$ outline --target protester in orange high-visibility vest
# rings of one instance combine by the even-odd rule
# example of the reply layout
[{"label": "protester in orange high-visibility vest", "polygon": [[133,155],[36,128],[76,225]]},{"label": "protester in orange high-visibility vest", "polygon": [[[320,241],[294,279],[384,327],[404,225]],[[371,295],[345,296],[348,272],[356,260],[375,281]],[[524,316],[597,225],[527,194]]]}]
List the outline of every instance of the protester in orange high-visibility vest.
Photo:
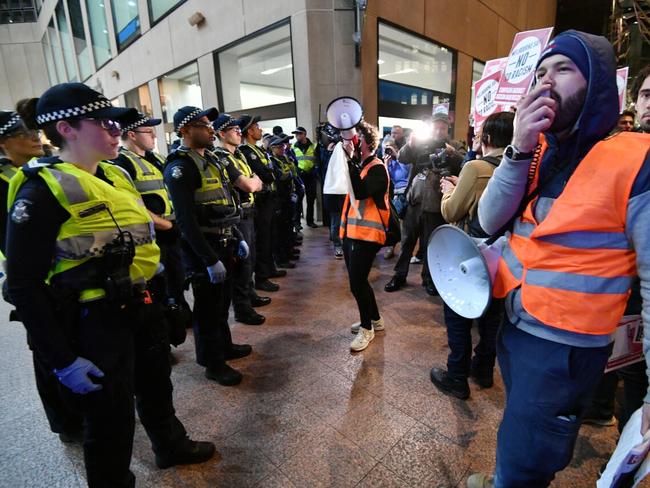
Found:
[{"label": "protester in orange high-visibility vest", "polygon": [[350,288],[359,308],[360,321],[352,325],[352,332],[357,334],[350,347],[352,351],[357,352],[365,349],[374,338],[375,332],[385,329],[380,315],[372,288],[368,282],[368,276],[376,254],[386,241],[385,227],[389,220],[389,176],[384,164],[375,154],[379,141],[379,133],[375,127],[362,120],[357,126],[360,144],[357,150],[349,140],[345,144],[346,153],[351,156],[355,151],[358,158],[350,158],[348,164],[354,199],[348,194],[345,200],[341,217],[340,236],[343,242],[344,257],[349,276]]},{"label": "protester in orange high-visibility vest", "polygon": [[[512,141],[479,202],[480,225],[491,235],[507,227],[512,231],[503,252],[493,290],[494,297],[505,297],[507,315],[497,343],[497,354],[506,390],[506,406],[498,434],[495,476],[471,475],[468,487],[494,487],[548,486],[556,474],[570,463],[582,418],[612,350],[612,335],[624,311],[634,277],[639,273],[644,304],[644,323],[650,319],[650,160],[648,135],[626,132],[607,137],[618,121],[619,111],[615,56],[611,45],[605,38],[570,30],[555,37],[541,54],[535,71],[537,86],[518,103]],[[650,404],[643,406],[645,432],[650,418]]]}]

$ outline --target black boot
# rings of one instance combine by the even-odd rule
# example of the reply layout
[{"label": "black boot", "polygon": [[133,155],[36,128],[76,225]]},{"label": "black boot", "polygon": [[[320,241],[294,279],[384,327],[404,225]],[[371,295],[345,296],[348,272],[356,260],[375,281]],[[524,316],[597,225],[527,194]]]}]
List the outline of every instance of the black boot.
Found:
[{"label": "black boot", "polygon": [[238,384],[242,381],[243,377],[241,373],[224,363],[220,365],[207,367],[205,373],[206,378],[217,382],[223,386],[234,386]]},{"label": "black boot", "polygon": [[453,396],[462,400],[467,400],[470,395],[469,385],[468,384],[467,379],[459,379],[450,377],[445,370],[435,367],[431,369],[430,378],[433,384],[443,393]]},{"label": "black boot", "polygon": [[239,359],[247,356],[252,353],[252,346],[248,344],[233,344],[230,348],[225,354],[225,360],[230,360]]},{"label": "black boot", "polygon": [[259,325],[263,324],[265,320],[264,316],[258,313],[253,309],[251,309],[242,313],[235,313],[235,321],[249,325]]},{"label": "black boot", "polygon": [[270,304],[272,300],[270,297],[264,297],[256,296],[251,299],[251,303],[252,307],[261,307]]},{"label": "black boot", "polygon": [[202,463],[212,458],[215,452],[215,446],[212,442],[193,441],[186,437],[174,450],[170,455],[164,456],[155,455],[155,460],[157,467],[161,469],[165,469],[177,465]]},{"label": "black boot", "polygon": [[397,291],[403,287],[406,283],[406,279],[402,277],[396,275],[391,278],[391,279],[385,286],[384,288],[386,292],[392,292]]},{"label": "black boot", "polygon": [[269,292],[275,292],[279,290],[280,286],[277,284],[273,283],[267,279],[263,279],[261,280],[257,280],[255,284],[255,289],[264,291]]}]

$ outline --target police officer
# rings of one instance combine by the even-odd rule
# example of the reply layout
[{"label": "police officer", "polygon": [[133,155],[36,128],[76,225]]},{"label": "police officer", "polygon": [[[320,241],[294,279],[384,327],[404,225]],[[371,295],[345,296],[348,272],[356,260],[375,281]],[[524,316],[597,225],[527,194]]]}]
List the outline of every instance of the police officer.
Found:
[{"label": "police officer", "polygon": [[306,221],[308,226],[312,228],[318,227],[314,219],[314,207],[317,196],[317,191],[318,171],[320,164],[320,155],[316,144],[309,140],[306,131],[304,127],[298,126],[291,134],[295,134],[296,140],[292,148],[298,163],[298,171],[301,179],[305,187],[306,205]]},{"label": "police officer", "polygon": [[177,221],[182,233],[181,245],[187,259],[194,296],[193,323],[197,363],[206,368],[205,376],[227,387],[241,383],[242,374],[229,366],[226,361],[247,356],[253,351],[250,345],[233,344],[228,321],[228,316],[231,299],[233,263],[235,256],[246,260],[249,253],[248,246],[235,225],[240,221],[240,209],[233,183],[244,176],[232,165],[225,166],[208,148],[212,147],[215,133],[210,121],[217,119],[218,111],[214,108],[204,110],[196,107],[186,106],[179,109],[173,117],[176,134],[183,139],[183,144],[169,154],[164,172],[164,178],[174,206]]},{"label": "police officer", "polygon": [[[10,179],[32,158],[43,156],[43,151],[40,135],[40,131],[35,128],[35,117],[34,112],[37,99],[30,99],[19,102],[17,112],[9,111],[0,111],[0,202],[5,202],[0,208],[0,249],[4,255],[6,251],[6,233],[7,209],[6,205]],[[32,349],[35,378],[38,393],[44,408],[45,413],[52,432],[57,433],[62,442],[78,442],[82,440],[82,419],[80,415],[69,407],[64,401],[60,393],[58,380],[51,370],[36,351]]]},{"label": "police officer", "polygon": [[238,120],[224,113],[217,118],[213,124],[218,140],[218,145],[214,152],[225,167],[231,166],[239,170],[242,176],[235,181],[239,197],[241,209],[241,218],[237,226],[243,238],[249,245],[249,255],[247,259],[238,259],[233,273],[233,304],[235,319],[239,322],[251,325],[260,325],[265,321],[265,317],[255,311],[252,305],[252,300],[258,297],[252,286],[252,277],[255,259],[255,236],[254,217],[256,209],[254,192],[262,189],[262,182],[252,170],[238,148],[241,142],[241,131]]},{"label": "police officer", "polygon": [[[250,167],[259,177],[263,183],[263,189],[255,194],[255,204],[256,208],[255,217],[256,246],[255,257],[255,283],[258,289],[268,291],[275,291],[279,290],[279,285],[270,281],[270,278],[274,278],[286,276],[287,272],[283,270],[278,270],[273,259],[272,234],[272,223],[274,214],[278,204],[274,172],[269,158],[265,150],[256,144],[262,139],[262,130],[258,123],[261,117],[257,116],[244,115],[238,120],[242,133],[243,143],[239,148],[246,159]],[[252,306],[260,306],[270,303],[270,297],[266,303],[253,300]]]},{"label": "police officer", "polygon": [[116,158],[121,127],[115,120],[129,113],[129,109],[113,107],[104,96],[80,83],[66,83],[52,87],[43,94],[36,107],[36,118],[53,144],[61,148],[59,157],[43,158],[29,163],[11,180],[8,197],[10,208],[7,231],[7,249],[8,291],[30,335],[33,346],[63,385],[62,393],[84,416],[84,457],[89,487],[133,487],[136,479],[129,469],[134,431],[134,393],[140,419],[151,440],[157,466],[163,468],[178,464],[203,462],[214,454],[213,443],[191,441],[174,413],[168,356],[169,348],[155,286],[150,292],[148,282],[154,279],[160,267],[158,248],[155,244],[151,221],[131,180],[123,170],[101,160]]},{"label": "police officer", "polygon": [[273,137],[269,142],[269,147],[271,151],[271,160],[275,172],[279,206],[279,212],[275,226],[276,234],[274,241],[274,253],[277,266],[283,268],[295,268],[295,264],[291,263],[290,259],[294,257],[293,250],[293,234],[294,230],[293,223],[294,214],[298,199],[296,192],[295,174],[296,168],[286,155],[287,135]]},{"label": "police officer", "polygon": [[156,142],[156,135],[154,127],[161,123],[161,119],[153,119],[141,113],[135,113],[134,117],[122,119],[121,145],[118,157],[111,161],[125,170],[132,178],[154,223],[156,234],[156,241],[161,251],[161,261],[164,267],[166,306],[171,344],[177,346],[185,341],[185,326],[191,326],[191,312],[183,293],[185,278],[181,260],[180,233],[174,222],[173,207],[164,184],[162,172],[165,162],[164,157],[154,151]]}]

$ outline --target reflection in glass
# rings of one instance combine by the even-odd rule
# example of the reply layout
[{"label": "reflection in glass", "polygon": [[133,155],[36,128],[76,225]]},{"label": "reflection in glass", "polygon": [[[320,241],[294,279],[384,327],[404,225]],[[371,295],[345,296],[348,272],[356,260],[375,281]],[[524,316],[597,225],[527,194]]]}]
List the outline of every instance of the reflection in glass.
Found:
[{"label": "reflection in glass", "polygon": [[225,111],[236,111],[244,109],[280,104],[294,101],[293,69],[291,53],[291,41],[290,28],[288,24],[240,43],[218,54],[221,83],[221,91]]},{"label": "reflection in glass", "polygon": [[68,80],[63,63],[63,53],[56,28],[54,22],[54,18],[51,18],[47,29],[52,49],[52,52],[58,80],[59,83],[64,82]]},{"label": "reflection in glass", "polygon": [[163,16],[178,4],[183,2],[185,0],[149,0],[149,6],[151,22],[155,22]]},{"label": "reflection in glass", "polygon": [[65,13],[63,3],[59,2],[56,7],[55,11],[57,23],[59,28],[65,63],[69,81],[73,82],[78,81],[75,63],[75,59],[69,27]]},{"label": "reflection in glass", "polygon": [[89,27],[93,52],[95,60],[95,64],[97,68],[103,66],[107,61],[111,59],[111,55],[108,32],[104,0],[86,0]]},{"label": "reflection in glass", "polygon": [[47,31],[42,38],[42,43],[46,64],[50,86],[59,83],[58,78],[54,64],[51,47],[48,37]]},{"label": "reflection in glass", "polygon": [[129,91],[124,94],[127,107],[132,107],[137,109],[141,112],[151,117],[153,116],[153,112],[151,98],[148,84],[144,84]]},{"label": "reflection in glass", "polygon": [[73,36],[74,49],[76,54],[81,76],[83,80],[87,79],[92,73],[88,49],[88,45],[85,37],[80,0],[68,0],[68,9]]},{"label": "reflection in glass", "polygon": [[202,107],[202,98],[197,63],[194,62],[177,70],[171,72],[159,78],[158,82],[163,118],[165,135],[167,144],[171,144],[172,141],[176,139],[173,126],[173,115],[180,107],[187,106],[191,106]]},{"label": "reflection in glass", "polygon": [[112,0],[111,2],[115,29],[118,47],[123,49],[140,35],[140,25],[138,13],[137,0]]}]

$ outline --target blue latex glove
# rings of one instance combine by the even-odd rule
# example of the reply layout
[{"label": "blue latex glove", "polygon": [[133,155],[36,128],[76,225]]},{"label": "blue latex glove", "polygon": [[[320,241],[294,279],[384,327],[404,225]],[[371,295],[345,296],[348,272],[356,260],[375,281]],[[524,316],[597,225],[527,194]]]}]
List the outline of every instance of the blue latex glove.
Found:
[{"label": "blue latex glove", "polygon": [[243,259],[247,259],[250,253],[249,248],[249,247],[246,241],[243,240],[239,242],[238,252],[238,256]]},{"label": "blue latex glove", "polygon": [[295,193],[291,193],[291,201],[293,204],[297,203],[298,199],[298,195]]},{"label": "blue latex glove", "polygon": [[209,276],[209,281],[213,284],[217,284],[225,281],[226,277],[226,271],[225,267],[221,261],[217,261],[216,263],[211,266],[207,267],[207,271]]},{"label": "blue latex glove", "polygon": [[102,385],[94,383],[89,376],[90,375],[100,378],[104,377],[104,373],[95,365],[90,361],[82,357],[77,357],[73,363],[66,367],[59,370],[55,369],[54,372],[60,382],[75,393],[84,395],[91,392],[97,391],[103,389]]}]

